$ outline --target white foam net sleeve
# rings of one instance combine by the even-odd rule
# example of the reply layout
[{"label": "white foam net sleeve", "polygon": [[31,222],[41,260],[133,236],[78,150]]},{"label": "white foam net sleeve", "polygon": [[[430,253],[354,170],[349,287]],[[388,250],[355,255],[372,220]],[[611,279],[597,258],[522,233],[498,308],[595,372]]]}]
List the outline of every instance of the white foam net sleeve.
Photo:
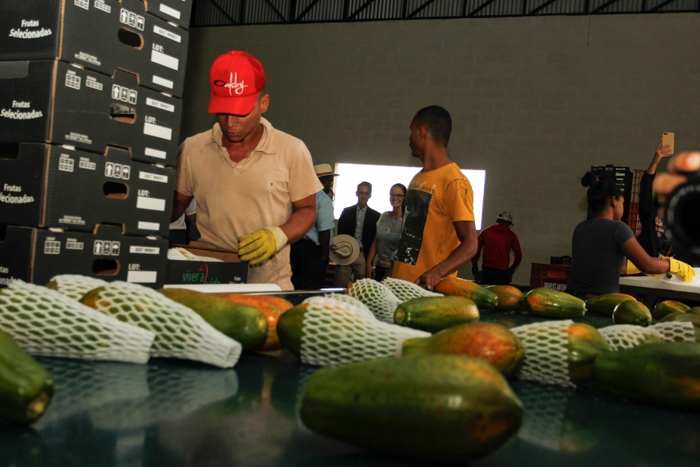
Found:
[{"label": "white foam net sleeve", "polygon": [[511,331],[519,337],[525,349],[525,354],[522,365],[517,375],[519,379],[536,381],[549,384],[555,384],[563,386],[575,386],[569,379],[568,350],[568,328],[572,323],[571,319],[561,321],[548,321],[529,324],[512,328]]},{"label": "white foam net sleeve", "polygon": [[692,323],[688,322],[670,322],[658,323],[648,327],[648,329],[652,329],[657,332],[663,341],[670,342],[689,342],[693,343],[696,342],[695,329]]},{"label": "white foam net sleeve", "polygon": [[308,306],[304,315],[301,343],[301,359],[303,363],[321,366],[335,366],[384,357],[396,357],[401,355],[402,345],[405,340],[417,337],[428,337],[431,333],[386,323],[368,318],[362,311],[348,304],[339,305],[337,301],[321,297],[315,297],[307,302]]},{"label": "white foam net sleeve", "polygon": [[394,323],[394,314],[397,308],[402,302],[387,286],[372,279],[362,279],[353,283],[348,292],[350,296],[358,299],[367,306],[376,318],[387,323]]},{"label": "white foam net sleeve", "polygon": [[150,349],[156,335],[148,330],[140,329],[109,316],[105,316],[86,306],[52,289],[15,280],[5,289],[0,289],[0,329],[12,337],[29,354],[39,356],[115,361],[144,364],[148,361]]},{"label": "white foam net sleeve", "polygon": [[382,282],[382,284],[386,285],[402,303],[414,298],[427,297],[440,297],[444,294],[429,291],[415,284],[408,281],[387,277]]},{"label": "white foam net sleeve", "polygon": [[604,337],[614,351],[632,348],[647,343],[650,335],[661,338],[658,332],[654,329],[650,327],[643,327],[636,325],[623,324],[604,327],[598,329],[599,333]]},{"label": "white foam net sleeve", "polygon": [[341,302],[349,304],[364,311],[369,316],[375,319],[377,319],[368,307],[358,299],[346,294],[341,294],[331,293],[323,295],[327,298],[333,299]]},{"label": "white foam net sleeve", "polygon": [[54,276],[50,281],[50,283],[54,283],[56,290],[66,296],[75,300],[79,300],[90,290],[106,285],[108,283],[100,279],[79,275],[66,274]]},{"label": "white foam net sleeve", "polygon": [[152,289],[135,284],[118,281],[109,284],[100,290],[98,296],[93,305],[98,311],[155,333],[155,337],[151,350],[151,356],[158,357],[179,358],[199,361],[223,368],[233,367],[239,359],[242,349],[241,344],[217,330],[191,309],[172,300]]}]

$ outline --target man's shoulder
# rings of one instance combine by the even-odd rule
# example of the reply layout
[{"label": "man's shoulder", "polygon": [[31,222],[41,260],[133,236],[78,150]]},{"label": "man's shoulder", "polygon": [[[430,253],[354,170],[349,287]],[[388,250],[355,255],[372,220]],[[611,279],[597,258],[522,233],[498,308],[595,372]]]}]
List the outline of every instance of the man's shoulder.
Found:
[{"label": "man's shoulder", "polygon": [[213,128],[207,130],[197,134],[190,136],[184,140],[183,144],[187,149],[200,146],[207,144],[211,142],[213,137]]},{"label": "man's shoulder", "polygon": [[290,149],[306,147],[305,143],[301,139],[274,127],[269,121],[262,117],[261,122],[269,133],[271,143],[278,148],[281,147]]},{"label": "man's shoulder", "polygon": [[367,213],[373,217],[379,218],[381,214],[377,211],[368,206],[367,207]]}]

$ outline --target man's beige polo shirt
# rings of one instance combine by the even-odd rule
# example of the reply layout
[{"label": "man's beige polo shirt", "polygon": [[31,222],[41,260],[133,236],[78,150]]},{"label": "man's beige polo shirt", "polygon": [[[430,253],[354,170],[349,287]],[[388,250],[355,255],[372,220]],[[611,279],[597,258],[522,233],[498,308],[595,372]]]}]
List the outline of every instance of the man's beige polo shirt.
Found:
[{"label": "man's beige polo shirt", "polygon": [[[178,149],[176,191],[186,196],[194,196],[197,203],[197,226],[201,234],[201,240],[223,249],[238,251],[238,237],[262,228],[280,226],[286,222],[292,210],[292,203],[312,195],[323,188],[314,172],[311,155],[302,140],[273,128],[267,119],[261,118],[264,130],[262,138],[250,156],[238,163],[231,161],[225,148],[221,145],[222,133],[217,122],[210,130],[186,139]],[[289,244],[275,255],[259,265],[249,267],[248,283],[276,283],[285,290],[292,290],[289,256]]]}]

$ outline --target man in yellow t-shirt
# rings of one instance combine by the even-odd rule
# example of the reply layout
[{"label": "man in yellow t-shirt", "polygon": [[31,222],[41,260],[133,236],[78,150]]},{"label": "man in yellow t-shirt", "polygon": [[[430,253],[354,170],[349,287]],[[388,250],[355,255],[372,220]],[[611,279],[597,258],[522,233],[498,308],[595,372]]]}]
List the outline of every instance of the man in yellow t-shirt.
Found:
[{"label": "man in yellow t-shirt", "polygon": [[450,116],[446,109],[438,106],[431,106],[419,110],[411,122],[409,144],[413,156],[420,158],[424,168],[411,181],[405,200],[404,224],[397,249],[397,257],[392,270],[392,277],[424,285],[430,290],[444,277],[453,275],[473,257],[477,249],[477,238],[473,210],[473,191],[468,180],[462,173],[459,167],[447,157],[447,148],[452,126]]}]

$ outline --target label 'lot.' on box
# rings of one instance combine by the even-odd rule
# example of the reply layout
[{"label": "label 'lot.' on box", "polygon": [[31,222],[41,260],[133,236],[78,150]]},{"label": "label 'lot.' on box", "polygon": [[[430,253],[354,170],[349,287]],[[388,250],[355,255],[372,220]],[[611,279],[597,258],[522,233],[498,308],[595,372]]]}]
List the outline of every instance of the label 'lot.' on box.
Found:
[{"label": "label 'lot.' on box", "polygon": [[53,276],[61,274],[78,274],[102,279],[108,281],[122,280],[156,288],[162,287],[166,268],[168,241],[164,239],[121,235],[119,228],[112,226],[101,226],[93,233],[58,231],[28,227],[8,226],[0,226],[0,286],[7,286],[11,281],[19,279],[40,285],[46,285]]},{"label": "label 'lot.' on box", "polygon": [[141,0],[52,0],[0,1],[0,60],[16,60],[55,59],[76,64],[111,76],[118,69],[127,70],[139,76],[139,85],[181,97],[183,90],[189,33],[165,20],[147,13]]},{"label": "label 'lot.' on box", "polygon": [[23,143],[14,145],[0,144],[0,223],[14,225],[45,227],[56,227],[65,229],[92,232],[99,223],[119,224],[122,232],[128,235],[152,235],[167,237],[174,189],[175,169],[131,161],[129,152],[111,148],[107,155],[103,155],[40,143]]},{"label": "label 'lot.' on box", "polygon": [[112,77],[76,67],[66,63],[52,60],[0,62],[0,142],[50,142],[104,154],[108,145],[128,149],[134,160],[165,165],[174,165],[177,149],[182,110],[182,100],[137,85],[136,76],[119,70]]}]

